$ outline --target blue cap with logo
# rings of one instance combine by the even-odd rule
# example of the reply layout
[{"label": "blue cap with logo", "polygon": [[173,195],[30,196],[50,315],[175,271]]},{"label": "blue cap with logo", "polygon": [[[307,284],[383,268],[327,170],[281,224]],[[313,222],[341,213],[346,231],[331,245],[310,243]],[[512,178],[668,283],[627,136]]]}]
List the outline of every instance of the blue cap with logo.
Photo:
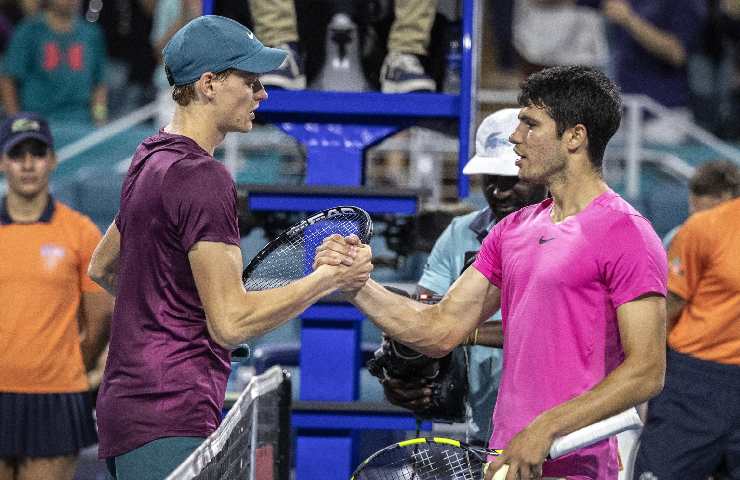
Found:
[{"label": "blue cap with logo", "polygon": [[10,117],[5,120],[0,128],[0,144],[2,147],[2,152],[7,154],[10,150],[24,140],[33,139],[40,141],[53,148],[53,138],[47,122],[44,118],[37,114],[26,112],[21,112]]},{"label": "blue cap with logo", "polygon": [[163,53],[166,74],[170,85],[181,86],[194,82],[205,72],[220,72],[231,68],[257,74],[265,73],[274,70],[280,66],[287,56],[287,51],[264,46],[249,29],[232,19],[215,15],[205,15],[194,19],[177,31],[164,48]]}]

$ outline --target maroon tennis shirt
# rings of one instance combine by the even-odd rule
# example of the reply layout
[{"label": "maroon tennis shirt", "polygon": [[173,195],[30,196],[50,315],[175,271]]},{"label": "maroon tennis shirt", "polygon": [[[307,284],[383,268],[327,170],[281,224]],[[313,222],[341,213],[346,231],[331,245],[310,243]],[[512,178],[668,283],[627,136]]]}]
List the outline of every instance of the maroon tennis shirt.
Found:
[{"label": "maroon tennis shirt", "polygon": [[160,131],[157,135],[145,139],[135,153],[122,188],[120,209],[115,221],[121,235],[117,296],[112,321],[109,354],[97,402],[97,415],[99,431],[99,457],[104,458],[118,456],[159,438],[174,436],[209,436],[219,424],[230,367],[230,352],[211,339],[207,330],[205,314],[197,292],[187,253],[197,241],[208,241],[239,245],[234,182],[226,168],[189,138]]}]

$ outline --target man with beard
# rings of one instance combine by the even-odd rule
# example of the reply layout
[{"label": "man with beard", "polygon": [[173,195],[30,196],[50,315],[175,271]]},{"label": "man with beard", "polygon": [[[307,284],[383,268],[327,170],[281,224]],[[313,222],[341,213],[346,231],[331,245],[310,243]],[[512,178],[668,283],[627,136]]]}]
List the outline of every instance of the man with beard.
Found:
[{"label": "man with beard", "polygon": [[[491,228],[509,214],[525,206],[542,201],[547,191],[544,186],[531,184],[518,178],[518,168],[515,164],[517,157],[508,138],[518,124],[518,108],[510,108],[497,111],[484,119],[476,132],[476,154],[462,170],[465,175],[482,175],[481,187],[488,207],[454,218],[435,243],[417,286],[417,294],[436,295],[444,294],[452,284],[472,262]],[[470,335],[467,342],[468,374],[469,391],[467,397],[468,409],[468,424],[467,441],[475,444],[484,445],[490,437],[491,415],[495,402],[501,372],[502,354],[495,341],[501,330],[501,315],[498,311],[491,321],[485,322]],[[425,410],[432,403],[432,391],[427,382],[411,383],[395,378],[388,378],[383,383],[385,394],[390,402],[417,412]]]}]

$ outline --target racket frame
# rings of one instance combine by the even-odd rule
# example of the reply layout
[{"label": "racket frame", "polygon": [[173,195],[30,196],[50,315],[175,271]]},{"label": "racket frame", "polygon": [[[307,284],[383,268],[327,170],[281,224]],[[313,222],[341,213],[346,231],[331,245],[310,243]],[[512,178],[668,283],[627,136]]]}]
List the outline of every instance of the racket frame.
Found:
[{"label": "racket frame", "polygon": [[307,227],[324,220],[329,220],[333,217],[350,214],[364,216],[367,227],[367,233],[364,238],[360,238],[361,242],[367,244],[372,236],[373,230],[373,226],[372,221],[369,215],[364,209],[354,206],[336,206],[313,214],[290,227],[272,240],[256,254],[242,272],[242,281],[244,285],[251,274],[265,257],[284,244],[286,240],[294,238],[301,234]]}]

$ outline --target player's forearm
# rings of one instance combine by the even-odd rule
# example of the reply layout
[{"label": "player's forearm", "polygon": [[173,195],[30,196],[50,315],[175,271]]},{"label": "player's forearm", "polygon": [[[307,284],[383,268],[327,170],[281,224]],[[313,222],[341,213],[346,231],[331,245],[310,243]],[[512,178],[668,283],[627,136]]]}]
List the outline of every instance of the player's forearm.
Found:
[{"label": "player's forearm", "polygon": [[232,348],[250,339],[264,334],[297,317],[310,306],[336,289],[337,285],[334,276],[327,266],[319,269],[310,275],[284,287],[256,292],[245,292],[237,299],[233,301],[233,307],[223,309],[221,313],[215,314],[221,316],[221,321],[208,322],[216,341],[226,347]]},{"label": "player's forearm", "polygon": [[625,26],[637,43],[654,55],[664,61],[676,67],[683,66],[686,62],[687,55],[686,51],[678,39],[672,34],[659,29],[637,15],[632,15]]},{"label": "player's forearm", "polygon": [[445,355],[464,340],[468,332],[452,325],[441,311],[440,304],[432,305],[424,304],[402,296],[391,293],[380,284],[371,280],[350,299],[370,320],[391,337],[421,353],[433,357],[440,357]]},{"label": "player's forearm", "polygon": [[562,436],[625,410],[648,400],[659,393],[662,389],[665,370],[665,355],[657,355],[653,361],[642,359],[627,360],[608,375],[605,379],[590,390],[541,414],[535,421],[544,423],[554,437]]}]

